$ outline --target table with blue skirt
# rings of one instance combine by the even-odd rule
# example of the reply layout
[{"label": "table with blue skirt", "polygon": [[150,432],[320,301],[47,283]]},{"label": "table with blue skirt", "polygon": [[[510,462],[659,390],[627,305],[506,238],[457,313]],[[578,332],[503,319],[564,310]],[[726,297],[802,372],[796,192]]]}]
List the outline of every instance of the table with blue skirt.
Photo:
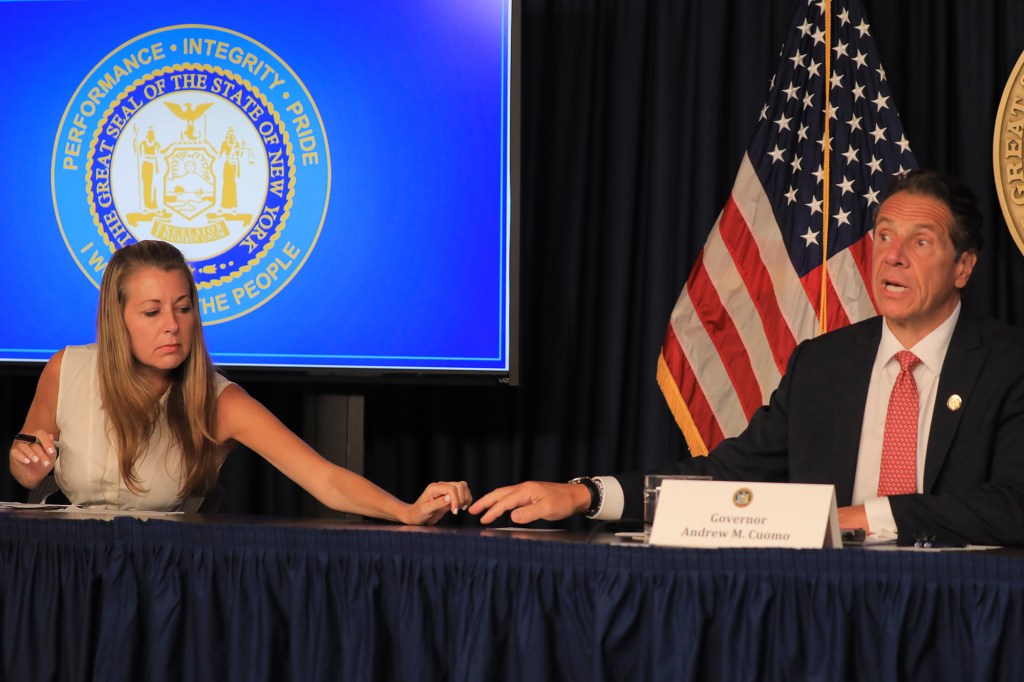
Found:
[{"label": "table with blue skirt", "polygon": [[687,680],[970,680],[1024,679],[1024,553],[1013,551],[928,551],[740,549],[701,550],[651,547],[607,533],[503,531],[480,528],[420,528],[312,520],[182,516],[157,518],[86,518],[72,513],[6,512],[0,514],[0,677],[5,680],[600,680],[670,679]]}]

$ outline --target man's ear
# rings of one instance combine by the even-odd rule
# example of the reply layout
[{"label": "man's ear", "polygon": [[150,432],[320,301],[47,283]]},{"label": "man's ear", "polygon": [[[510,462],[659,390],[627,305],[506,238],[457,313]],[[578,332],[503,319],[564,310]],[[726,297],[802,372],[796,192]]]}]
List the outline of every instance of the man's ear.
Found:
[{"label": "man's ear", "polygon": [[972,250],[961,253],[955,264],[955,269],[956,273],[955,280],[955,287],[962,290],[967,284],[977,262],[978,256],[977,252]]}]

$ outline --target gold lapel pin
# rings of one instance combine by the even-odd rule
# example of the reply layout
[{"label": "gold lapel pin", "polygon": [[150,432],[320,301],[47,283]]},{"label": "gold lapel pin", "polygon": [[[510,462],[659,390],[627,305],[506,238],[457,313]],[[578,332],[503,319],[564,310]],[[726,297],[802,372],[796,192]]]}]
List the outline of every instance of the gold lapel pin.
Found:
[{"label": "gold lapel pin", "polygon": [[954,412],[960,409],[963,403],[963,402],[960,396],[956,394],[952,394],[948,399],[946,403],[949,410]]}]

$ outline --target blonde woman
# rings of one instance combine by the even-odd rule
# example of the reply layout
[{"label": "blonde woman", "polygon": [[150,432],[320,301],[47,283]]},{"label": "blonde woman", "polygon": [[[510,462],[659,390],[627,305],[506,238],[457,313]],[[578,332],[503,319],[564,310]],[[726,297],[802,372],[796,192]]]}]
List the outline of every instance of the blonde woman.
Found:
[{"label": "blonde woman", "polygon": [[[221,464],[237,442],[253,450],[329,508],[409,524],[435,524],[449,509],[453,514],[473,501],[466,482],[432,482],[415,502],[406,504],[364,478],[324,459],[241,388],[216,372],[206,348],[199,314],[197,289],[187,262],[176,248],[161,241],[145,241],[124,247],[113,254],[101,281],[96,344],[68,347],[52,356],[43,370],[24,427],[10,448],[11,474],[26,488],[35,488],[53,470],[59,487],[73,504],[99,508],[130,510],[175,510],[187,508],[189,499],[200,498],[215,484]],[[60,440],[59,456],[54,442]]]}]

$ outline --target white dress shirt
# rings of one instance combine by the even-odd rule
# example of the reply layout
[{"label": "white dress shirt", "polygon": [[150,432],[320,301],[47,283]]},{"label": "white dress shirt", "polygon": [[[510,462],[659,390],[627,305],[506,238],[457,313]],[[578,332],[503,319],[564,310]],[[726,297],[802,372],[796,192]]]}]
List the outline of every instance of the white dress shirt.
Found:
[{"label": "white dress shirt", "polygon": [[[888,498],[877,496],[881,460],[881,453],[889,398],[899,372],[899,363],[893,356],[904,348],[884,322],[881,339],[872,370],[863,419],[852,499],[852,505],[864,504],[870,530],[875,533],[897,531]],[[908,350],[922,361],[912,371],[919,395],[917,454],[917,493],[922,492],[927,447],[940,373],[961,308],[959,302],[952,314],[940,325]]]}]

